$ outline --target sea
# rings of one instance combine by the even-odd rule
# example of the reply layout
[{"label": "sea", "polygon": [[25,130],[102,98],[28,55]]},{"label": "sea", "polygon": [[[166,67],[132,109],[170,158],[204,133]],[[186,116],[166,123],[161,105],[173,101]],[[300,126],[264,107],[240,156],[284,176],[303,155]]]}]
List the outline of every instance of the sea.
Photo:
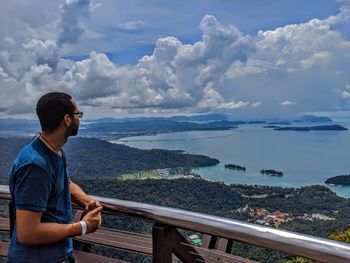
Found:
[{"label": "sea", "polygon": [[[349,155],[350,149],[350,122],[330,123],[302,123],[297,126],[311,126],[335,124],[341,125],[349,129],[345,131],[277,131],[270,128],[264,128],[265,124],[250,124],[240,125],[237,129],[221,131],[198,131],[169,133],[146,136],[129,137],[110,141],[112,142],[142,149],[158,149],[181,150],[187,153],[204,155],[218,159],[220,163],[214,166],[196,168],[192,170],[208,180],[219,181],[229,184],[263,185],[289,187],[299,187],[311,185],[325,185],[325,180],[333,176],[350,174],[350,159]],[[340,196],[350,198],[350,186],[334,186],[326,185]],[[261,169],[271,169],[281,171],[285,175],[278,177],[260,174]],[[233,170],[224,168],[229,163],[246,167],[246,171]]]}]

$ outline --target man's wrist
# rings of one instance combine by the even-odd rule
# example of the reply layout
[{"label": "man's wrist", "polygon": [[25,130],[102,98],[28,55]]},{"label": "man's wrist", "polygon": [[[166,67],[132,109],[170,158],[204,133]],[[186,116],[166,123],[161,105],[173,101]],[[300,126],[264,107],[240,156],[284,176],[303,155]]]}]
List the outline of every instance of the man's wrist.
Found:
[{"label": "man's wrist", "polygon": [[79,222],[74,223],[70,224],[71,225],[71,229],[70,231],[71,231],[69,235],[72,236],[77,236],[81,235],[82,229],[82,228]]},{"label": "man's wrist", "polygon": [[81,228],[81,235],[85,235],[87,232],[87,225],[85,221],[83,220],[82,220],[78,222],[80,224]]}]

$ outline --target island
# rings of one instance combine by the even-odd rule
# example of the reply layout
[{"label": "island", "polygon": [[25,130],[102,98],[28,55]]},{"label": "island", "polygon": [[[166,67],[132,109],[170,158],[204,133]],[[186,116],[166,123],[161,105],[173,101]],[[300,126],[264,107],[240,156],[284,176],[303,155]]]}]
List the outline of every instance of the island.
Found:
[{"label": "island", "polygon": [[246,167],[240,166],[241,165],[229,164],[225,164],[225,168],[229,169],[238,170],[246,171]]},{"label": "island", "polygon": [[284,127],[274,128],[274,130],[282,131],[286,131],[290,130],[295,131],[336,131],[341,131],[348,130],[348,129],[340,125],[323,125],[321,126],[316,126],[306,127],[308,126],[302,127]]},{"label": "island", "polygon": [[280,128],[280,126],[274,125],[265,125],[267,126],[263,126],[263,128],[274,128],[272,129]]},{"label": "island", "polygon": [[338,175],[340,176],[335,176],[327,179],[325,182],[326,184],[341,185],[350,185],[350,175]]},{"label": "island", "polygon": [[265,169],[267,170],[261,170],[260,173],[263,174],[273,176],[279,176],[277,177],[283,176],[283,172],[270,169]]},{"label": "island", "polygon": [[268,125],[291,125],[291,123],[290,122],[282,121],[276,121],[274,122],[269,122]]},{"label": "island", "polygon": [[302,116],[301,120],[305,122],[332,122],[332,119],[328,117],[322,116],[305,115],[303,116]]},{"label": "island", "polygon": [[[125,137],[136,136],[151,135],[163,133],[190,131],[205,131],[230,130],[238,128],[236,124],[232,121],[224,120],[220,120],[220,115],[215,115],[213,116],[207,116],[188,118],[183,117],[157,118],[147,117],[141,118],[127,118],[123,119],[105,118],[94,120],[89,120],[80,124],[82,128],[78,131],[80,136],[89,137],[96,137],[108,140],[113,140]],[[15,133],[18,137],[30,136],[40,130],[39,122],[35,120],[15,119],[0,119],[0,131],[8,137],[12,137]],[[214,119],[213,121],[209,119]]]},{"label": "island", "polygon": [[267,122],[263,121],[251,121],[247,122],[247,124],[264,124]]}]

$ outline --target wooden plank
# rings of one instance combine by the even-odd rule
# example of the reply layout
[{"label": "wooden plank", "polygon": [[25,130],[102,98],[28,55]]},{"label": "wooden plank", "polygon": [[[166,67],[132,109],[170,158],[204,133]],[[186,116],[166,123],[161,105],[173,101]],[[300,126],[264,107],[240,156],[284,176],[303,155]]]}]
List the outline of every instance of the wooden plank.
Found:
[{"label": "wooden plank", "polygon": [[118,248],[129,251],[136,252],[148,255],[152,255],[152,237],[148,236],[131,233],[126,232],[122,231],[116,231],[103,228],[99,228],[96,232],[82,236],[76,236],[74,239],[80,242],[84,242],[92,244],[96,244],[100,245],[114,248]]},{"label": "wooden plank", "polygon": [[234,241],[223,238],[219,238],[217,249],[219,251],[223,252],[228,253],[230,254],[232,249],[233,243],[233,242]]},{"label": "wooden plank", "polygon": [[10,223],[8,218],[0,218],[0,230],[3,231],[9,231],[10,229]]},{"label": "wooden plank", "polygon": [[202,247],[205,248],[209,248],[210,243],[211,239],[212,236],[207,234],[204,234],[202,240]]},{"label": "wooden plank", "polygon": [[217,239],[217,237],[207,234],[204,234],[203,236],[202,243],[202,247],[205,248],[210,249],[214,249],[216,245]]},{"label": "wooden plank", "polygon": [[127,261],[125,261],[117,259],[105,257],[98,255],[90,253],[84,252],[77,250],[75,250],[74,253],[77,262],[92,263],[127,263]]},{"label": "wooden plank", "polygon": [[[152,255],[152,237],[139,234],[130,233],[123,231],[116,231],[109,229],[103,228],[99,228],[96,232],[82,236],[78,236],[73,239],[91,244],[97,244],[112,247],[120,248],[124,250],[143,253],[143,254]],[[5,231],[9,231],[9,218],[0,218],[0,230]],[[78,219],[79,215],[75,218]]]},{"label": "wooden plank", "polygon": [[7,256],[9,246],[9,242],[0,241],[0,256]]},{"label": "wooden plank", "polygon": [[193,246],[202,257],[205,258],[205,262],[215,263],[219,262],[236,263],[258,263],[255,261],[251,260],[223,252],[216,250],[209,250],[204,248]]}]

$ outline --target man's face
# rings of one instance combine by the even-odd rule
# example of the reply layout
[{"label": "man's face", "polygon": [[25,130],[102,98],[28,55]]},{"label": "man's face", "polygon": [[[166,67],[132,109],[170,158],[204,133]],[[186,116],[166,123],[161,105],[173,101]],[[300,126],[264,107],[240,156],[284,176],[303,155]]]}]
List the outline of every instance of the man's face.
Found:
[{"label": "man's face", "polygon": [[[71,117],[72,121],[70,125],[67,130],[67,134],[66,132],[67,137],[72,136],[76,136],[78,133],[80,121],[78,116],[77,114],[73,114]],[[79,112],[78,108],[75,102],[72,100],[74,107],[73,113],[75,113]]]}]

